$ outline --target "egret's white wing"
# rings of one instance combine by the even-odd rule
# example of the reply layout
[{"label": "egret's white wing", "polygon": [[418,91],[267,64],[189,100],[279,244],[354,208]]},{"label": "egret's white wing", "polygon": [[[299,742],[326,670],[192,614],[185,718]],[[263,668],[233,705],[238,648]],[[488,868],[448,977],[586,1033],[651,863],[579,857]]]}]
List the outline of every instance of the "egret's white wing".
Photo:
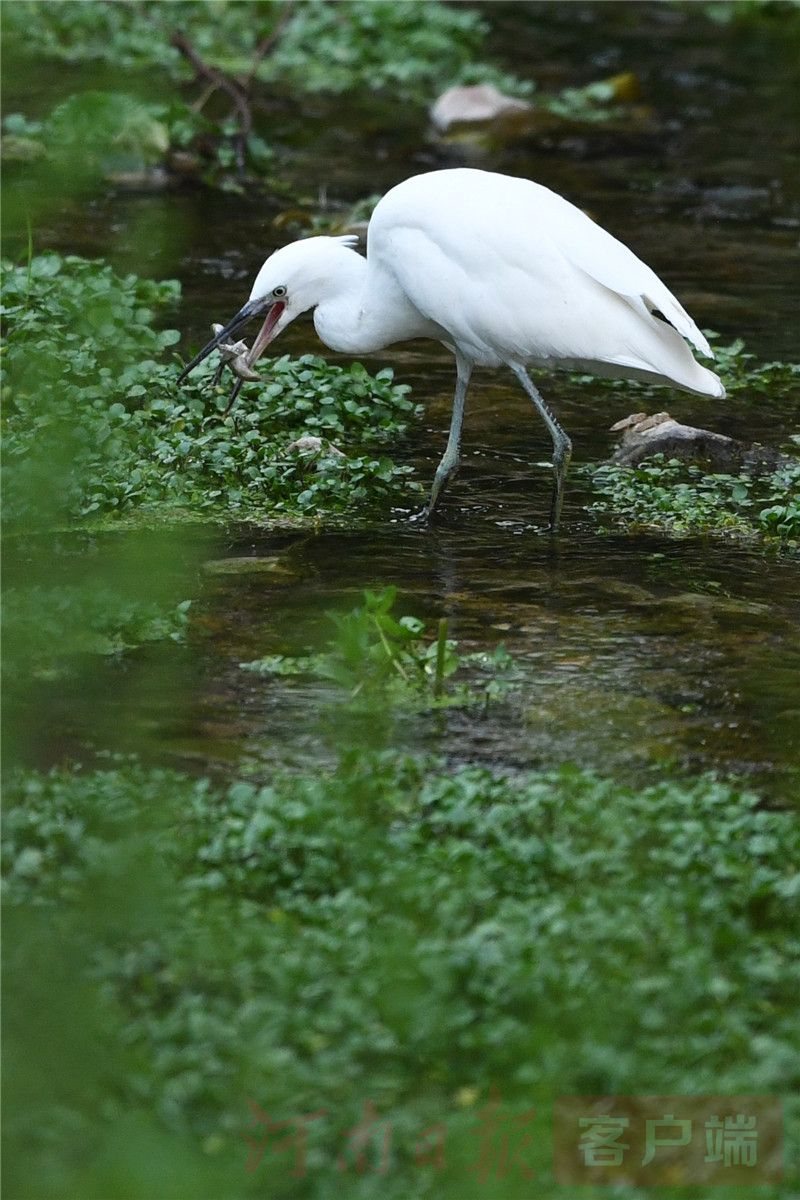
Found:
[{"label": "egret's white wing", "polygon": [[548,189],[541,188],[549,197],[547,204],[551,218],[549,233],[573,264],[605,287],[631,301],[637,306],[643,304],[649,312],[657,310],[705,356],[714,357],[708,341],[676,298],[654,272],[626,246],[610,234],[579,209]]},{"label": "egret's white wing", "polygon": [[[672,381],[701,394],[725,395],[718,377],[696,362],[679,333],[706,353],[710,348],[692,320],[652,270],[586,215],[552,191],[528,181],[462,167],[418,176],[393,188],[377,206],[369,228],[368,257],[379,271],[396,282],[420,313],[450,333],[452,341],[478,362],[492,365],[515,360],[585,368],[602,373]],[[671,325],[651,315],[657,308]]]}]

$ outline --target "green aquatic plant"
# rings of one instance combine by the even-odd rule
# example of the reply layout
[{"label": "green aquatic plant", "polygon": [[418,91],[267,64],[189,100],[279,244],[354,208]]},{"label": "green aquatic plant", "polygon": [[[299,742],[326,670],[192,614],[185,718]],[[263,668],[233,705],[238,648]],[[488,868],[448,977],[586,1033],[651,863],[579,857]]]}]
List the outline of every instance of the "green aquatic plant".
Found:
[{"label": "green aquatic plant", "polygon": [[[396,463],[385,450],[400,437],[417,411],[405,386],[395,384],[390,369],[372,376],[359,364],[335,367],[314,356],[272,359],[264,372],[263,384],[246,385],[233,418],[219,419],[226,391],[209,389],[210,367],[181,389],[176,386],[177,371],[163,354],[181,336],[174,329],[155,329],[155,309],[175,305],[179,285],[118,276],[108,266],[73,257],[48,254],[34,257],[29,267],[3,263],[3,312],[7,339],[3,367],[7,520],[11,522],[59,523],[147,512],[154,516],[267,519],[271,516],[311,517],[350,510],[394,496],[412,469]],[[299,438],[320,438],[315,453]],[[38,507],[32,512],[26,499],[35,493]],[[42,509],[42,497],[50,496],[50,509]]]},{"label": "green aquatic plant", "polygon": [[[794,814],[768,810],[746,787],[708,777],[633,788],[576,768],[511,775],[386,753],[345,756],[336,768],[219,783],[122,761],[96,769],[21,773],[7,787],[3,844],[7,968],[18,984],[6,1005],[8,1148],[12,1176],[24,1175],[23,1195],[141,1195],[299,1195],[319,1200],[358,1176],[353,1162],[337,1163],[368,1101],[391,1127],[394,1145],[384,1172],[370,1144],[365,1194],[400,1200],[430,1181],[445,1200],[472,1196],[482,1109],[494,1081],[510,1114],[538,1109],[524,1161],[537,1175],[537,1196],[563,1195],[552,1178],[548,1112],[559,1095],[787,1093],[797,1084],[796,905],[800,887],[800,847]],[[322,1111],[309,1144],[308,1170],[298,1181],[291,1145],[253,1126],[253,1104],[277,1121]],[[426,1175],[412,1148],[434,1122],[444,1128],[447,1167]],[[263,1141],[263,1157],[248,1174],[248,1140]],[[530,1195],[521,1176],[504,1196]],[[160,1166],[157,1186],[149,1170],[154,1153]]]},{"label": "green aquatic plant", "polygon": [[719,345],[719,335],[712,331],[706,331],[715,355],[715,369],[721,376],[728,392],[745,392],[749,395],[769,397],[773,399],[794,393],[800,386],[800,364],[777,361],[762,363],[748,350],[742,338],[725,345]]},{"label": "green aquatic plant", "polygon": [[[742,470],[736,473],[707,472],[695,465],[655,455],[635,467],[602,464],[585,469],[595,497],[588,510],[610,527],[663,529],[671,533],[763,537],[784,545],[795,545],[800,537],[800,458],[795,463],[789,455],[778,469]],[[740,338],[722,346],[715,331],[705,331],[715,351],[714,369],[719,373],[729,393],[735,393],[745,400],[769,399],[771,408],[793,417],[800,376],[800,363],[778,361],[760,362]],[[631,391],[631,404],[658,403],[657,385],[631,380],[609,380],[578,375],[572,377],[581,383],[591,378],[594,387]]]},{"label": "green aquatic plant", "polygon": [[302,207],[297,205],[278,214],[273,223],[274,227],[295,237],[344,234],[368,223],[374,209],[382,197],[376,193],[363,198],[351,205],[325,203],[321,208],[319,198],[305,198],[299,202]]},{"label": "green aquatic plant", "polygon": [[751,33],[755,31],[762,31],[774,33],[781,37],[800,32],[800,0],[704,0],[697,7],[714,23],[723,26],[741,26]]},{"label": "green aquatic plant", "polygon": [[697,466],[656,455],[634,468],[604,463],[588,471],[595,498],[588,509],[605,524],[637,528],[655,528],[678,534],[701,534],[768,537],[793,546],[800,540],[800,459],[774,470],[759,474],[742,471],[737,474],[707,473]]},{"label": "green aquatic plant", "polygon": [[[486,704],[509,693],[516,679],[513,660],[501,645],[492,652],[460,653],[456,642],[448,637],[447,621],[442,618],[434,634],[419,617],[394,615],[398,591],[392,585],[377,592],[365,590],[363,603],[349,612],[328,614],[336,629],[327,651],[298,657],[271,655],[240,664],[243,669],[265,676],[308,676],[331,681],[341,689],[350,703],[371,705],[376,702],[415,706],[462,705],[480,701]],[[468,682],[463,678],[446,688],[445,683],[458,673],[471,676]]]}]

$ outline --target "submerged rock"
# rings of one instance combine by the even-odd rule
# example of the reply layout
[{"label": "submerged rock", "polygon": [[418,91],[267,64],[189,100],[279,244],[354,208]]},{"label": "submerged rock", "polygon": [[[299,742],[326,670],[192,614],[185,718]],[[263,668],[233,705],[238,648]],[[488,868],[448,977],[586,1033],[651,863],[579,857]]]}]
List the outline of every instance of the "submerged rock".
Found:
[{"label": "submerged rock", "polygon": [[138,191],[158,191],[166,189],[172,182],[168,173],[162,166],[143,166],[139,168],[126,170],[109,170],[104,173],[104,178],[108,183],[121,190]]},{"label": "submerged rock", "polygon": [[206,561],[202,566],[203,571],[212,576],[259,576],[268,575],[276,582],[293,583],[301,577],[300,573],[287,562],[284,556],[264,556],[260,557],[245,556]]},{"label": "submerged rock", "polygon": [[622,431],[622,440],[611,460],[618,465],[634,466],[652,455],[662,454],[669,458],[692,460],[699,458],[709,462],[716,468],[729,468],[734,464],[739,443],[727,436],[681,424],[664,411],[650,416],[638,413],[616,423],[611,432]]},{"label": "submerged rock", "polygon": [[690,462],[700,461],[714,471],[726,471],[759,467],[773,470],[792,461],[776,449],[755,444],[751,445],[712,431],[681,424],[664,411],[649,416],[644,413],[635,413],[615,423],[610,432],[623,432],[622,440],[610,460],[616,465],[635,466],[647,458],[660,453],[667,458]]},{"label": "submerged rock", "polygon": [[769,605],[761,603],[727,596],[693,592],[682,592],[677,594],[659,598],[656,604],[663,609],[676,609],[691,614],[703,615],[708,614],[718,617],[729,616],[739,618],[751,616],[760,618],[770,613]]}]

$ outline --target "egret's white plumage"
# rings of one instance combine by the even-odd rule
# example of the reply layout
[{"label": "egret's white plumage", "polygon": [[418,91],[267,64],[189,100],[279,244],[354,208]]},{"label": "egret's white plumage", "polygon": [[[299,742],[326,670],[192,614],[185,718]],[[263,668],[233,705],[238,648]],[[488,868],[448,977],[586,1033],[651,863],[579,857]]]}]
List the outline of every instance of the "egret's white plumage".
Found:
[{"label": "egret's white plumage", "polygon": [[[449,443],[435,480],[430,512],[457,465],[464,400],[473,366],[510,366],[547,423],[554,440],[556,479],[552,519],[558,521],[563,479],[571,448],[568,438],[526,375],[525,366],[567,367],[596,374],[651,380],[717,398],[726,395],[719,377],[695,360],[684,338],[703,354],[712,355],[706,339],[672,293],[636,255],[567,200],[531,181],[463,167],[418,175],[396,186],[380,200],[369,224],[366,260],[355,250],[355,239],[318,237],[290,244],[270,255],[257,276],[249,302],[225,330],[226,335],[269,305],[269,315],[249,357],[252,363],[292,319],[312,308],[317,335],[333,350],[353,354],[373,353],[397,342],[423,337],[438,339],[456,354],[458,381]],[[206,347],[185,373],[216,345]]]}]

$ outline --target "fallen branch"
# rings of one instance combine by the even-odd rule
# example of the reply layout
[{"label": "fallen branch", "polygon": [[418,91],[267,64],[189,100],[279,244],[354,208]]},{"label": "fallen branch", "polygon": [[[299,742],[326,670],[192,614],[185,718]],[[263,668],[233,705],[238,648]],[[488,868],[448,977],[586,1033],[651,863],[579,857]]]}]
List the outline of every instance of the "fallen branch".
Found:
[{"label": "fallen branch", "polygon": [[261,41],[256,48],[251,68],[243,83],[248,94],[252,86],[258,67],[263,59],[274,49],[294,13],[294,0],[286,0],[283,6],[281,14],[274,28]]},{"label": "fallen branch", "polygon": [[169,41],[184,56],[194,69],[198,79],[206,79],[211,90],[206,89],[203,95],[204,104],[215,90],[224,91],[233,101],[235,110],[238,115],[239,129],[235,137],[235,144],[237,171],[240,176],[244,174],[247,137],[251,134],[253,122],[248,91],[241,83],[204,61],[185,36],[178,31],[174,31]]}]

